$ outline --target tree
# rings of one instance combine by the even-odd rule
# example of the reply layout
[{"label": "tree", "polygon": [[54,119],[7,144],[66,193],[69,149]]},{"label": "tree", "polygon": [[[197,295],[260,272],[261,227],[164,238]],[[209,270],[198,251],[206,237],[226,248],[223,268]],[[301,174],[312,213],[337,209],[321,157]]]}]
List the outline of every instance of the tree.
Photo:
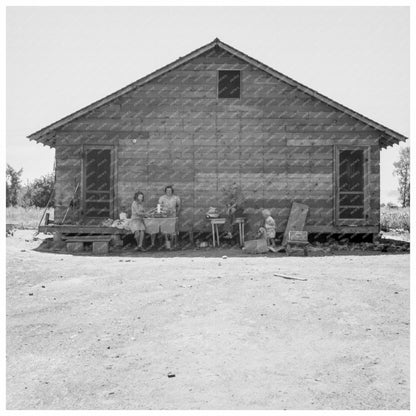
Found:
[{"label": "tree", "polygon": [[394,174],[398,177],[399,181],[399,185],[398,190],[400,194],[400,200],[402,207],[406,207],[410,206],[410,147],[408,146],[400,149],[399,156],[399,160],[394,163]]},{"label": "tree", "polygon": [[21,188],[21,176],[24,169],[17,171],[7,163],[6,172],[6,207],[12,206],[16,206],[18,203],[18,195]]},{"label": "tree", "polygon": [[[55,177],[54,173],[50,173],[34,180],[26,185],[26,189],[23,195],[22,200],[22,205],[27,206],[46,207],[54,187]],[[53,196],[48,206],[54,206],[54,199]]]}]

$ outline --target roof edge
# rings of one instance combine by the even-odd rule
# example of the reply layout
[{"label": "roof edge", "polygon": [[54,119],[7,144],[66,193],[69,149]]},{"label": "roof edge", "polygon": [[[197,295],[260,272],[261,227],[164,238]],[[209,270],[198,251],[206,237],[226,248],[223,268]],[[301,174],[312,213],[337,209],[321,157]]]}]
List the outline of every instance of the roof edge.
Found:
[{"label": "roof edge", "polygon": [[292,86],[338,110],[345,113],[379,131],[385,136],[380,139],[380,147],[386,148],[407,140],[407,137],[345,106],[283,74],[221,41],[217,38],[207,44],[168,64],[106,96],[33,133],[27,136],[30,140],[34,140],[43,144],[53,147],[53,143],[50,142],[50,138],[44,137],[55,130],[76,119],[120,97],[149,82],[163,74],[172,70],[216,46],[219,46],[231,54],[243,60],[274,77],[287,83]]},{"label": "roof edge", "polygon": [[100,107],[112,101],[146,83],[151,81],[161,75],[172,70],[197,56],[214,47],[220,41],[216,38],[215,40],[170,63],[137,80],[106,96],[66,116],[27,136],[31,140],[39,141],[39,138],[51,131],[61,127],[66,124]]},{"label": "roof edge", "polygon": [[269,74],[299,89],[309,95],[333,107],[338,110],[343,112],[360,121],[396,139],[398,142],[407,140],[408,138],[402,134],[395,131],[379,123],[374,121],[363,115],[335,101],[313,89],[304,85],[282,73],[281,73],[253,58],[220,41],[221,46],[227,51],[248,62]]}]

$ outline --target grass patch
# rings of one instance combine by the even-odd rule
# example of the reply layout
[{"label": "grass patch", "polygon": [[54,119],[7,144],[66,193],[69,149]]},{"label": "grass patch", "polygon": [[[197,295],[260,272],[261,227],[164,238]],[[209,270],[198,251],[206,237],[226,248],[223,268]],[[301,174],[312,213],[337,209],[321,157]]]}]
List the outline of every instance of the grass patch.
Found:
[{"label": "grass patch", "polygon": [[[15,207],[6,207],[6,224],[13,224],[19,229],[37,229],[40,220],[44,211],[44,208],[30,207],[26,208],[17,206]],[[53,208],[51,208],[46,211],[50,213],[50,218],[53,219]]]},{"label": "grass patch", "polygon": [[410,231],[410,208],[397,208],[381,207],[380,222],[381,230],[384,231],[401,230]]}]

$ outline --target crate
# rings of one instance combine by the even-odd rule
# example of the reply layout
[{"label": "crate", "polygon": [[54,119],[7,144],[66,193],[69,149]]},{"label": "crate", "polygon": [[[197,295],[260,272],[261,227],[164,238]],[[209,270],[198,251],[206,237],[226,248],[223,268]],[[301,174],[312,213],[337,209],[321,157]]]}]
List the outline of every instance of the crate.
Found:
[{"label": "crate", "polygon": [[289,231],[288,236],[287,242],[285,247],[286,253],[288,256],[293,252],[292,248],[297,247],[299,247],[303,249],[304,256],[308,256],[308,248],[309,244],[308,237],[308,232],[306,231]]}]

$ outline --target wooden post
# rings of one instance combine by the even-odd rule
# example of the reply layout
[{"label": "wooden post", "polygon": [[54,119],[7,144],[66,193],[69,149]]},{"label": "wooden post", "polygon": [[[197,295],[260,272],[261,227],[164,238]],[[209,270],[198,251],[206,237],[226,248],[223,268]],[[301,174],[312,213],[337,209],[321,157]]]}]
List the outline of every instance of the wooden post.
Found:
[{"label": "wooden post", "polygon": [[112,237],[112,242],[115,247],[121,247],[123,246],[123,242],[120,234],[114,234]]},{"label": "wooden post", "polygon": [[[55,191],[55,184],[54,182],[54,186],[52,190],[43,213],[38,225],[38,230],[40,226],[44,217],[49,206],[49,204]],[[45,225],[48,225],[49,215],[48,213],[48,218]]]},{"label": "wooden post", "polygon": [[189,231],[188,233],[190,245],[191,243],[193,246],[194,242],[194,236],[193,231]]},{"label": "wooden post", "polygon": [[244,220],[241,225],[241,246],[244,246],[244,237],[245,227]]},{"label": "wooden post", "polygon": [[55,231],[53,234],[53,241],[56,242],[62,242],[62,233],[58,231]]},{"label": "wooden post", "polygon": [[109,250],[109,242],[107,241],[94,241],[92,244],[92,250],[93,254],[108,254]]},{"label": "wooden post", "polygon": [[82,242],[67,242],[66,245],[67,251],[70,252],[83,252],[84,250],[84,243]]}]

